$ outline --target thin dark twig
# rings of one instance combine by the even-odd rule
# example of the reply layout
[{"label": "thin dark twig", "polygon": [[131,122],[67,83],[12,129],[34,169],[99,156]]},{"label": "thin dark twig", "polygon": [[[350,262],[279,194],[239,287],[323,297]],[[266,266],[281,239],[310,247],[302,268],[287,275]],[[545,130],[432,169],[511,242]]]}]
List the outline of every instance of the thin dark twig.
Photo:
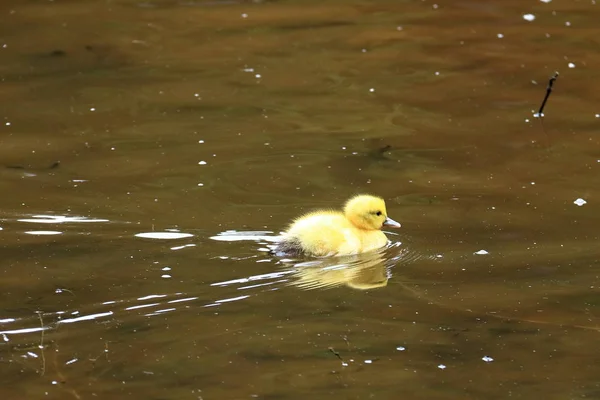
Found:
[{"label": "thin dark twig", "polygon": [[44,351],[44,331],[45,329],[42,317],[42,313],[43,312],[39,311],[37,313],[39,318],[41,331],[41,336],[39,348],[41,353],[42,365],[40,376],[42,376],[45,374],[46,366],[46,361]]},{"label": "thin dark twig", "polygon": [[339,359],[343,362],[343,360],[339,353],[335,351],[332,347],[329,347],[329,351],[330,351]]},{"label": "thin dark twig", "polygon": [[543,110],[548,99],[552,91],[554,81],[558,78],[559,73],[555,72],[553,76],[549,79],[548,85],[546,89],[546,94],[541,105],[539,109],[538,114],[541,118],[543,115]]}]

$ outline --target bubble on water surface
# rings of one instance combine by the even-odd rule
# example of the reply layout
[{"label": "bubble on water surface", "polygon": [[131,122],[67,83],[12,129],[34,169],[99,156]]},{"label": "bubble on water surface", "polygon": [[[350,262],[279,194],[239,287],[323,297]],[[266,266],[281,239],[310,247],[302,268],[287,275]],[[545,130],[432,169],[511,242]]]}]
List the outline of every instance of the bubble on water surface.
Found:
[{"label": "bubble on water surface", "polygon": [[479,255],[485,255],[489,254],[489,252],[485,250],[481,249],[483,250],[480,250],[474,253],[474,254]]},{"label": "bubble on water surface", "polygon": [[575,200],[574,203],[575,204],[578,206],[582,206],[586,204],[588,202],[581,198],[579,198]]},{"label": "bubble on water surface", "polygon": [[438,368],[443,370],[447,368],[444,364],[440,364],[439,366],[438,364]]},{"label": "bubble on water surface", "polygon": [[482,356],[482,360],[485,362],[489,362],[487,363],[494,361],[494,359],[493,358],[488,356],[484,356],[483,358]]},{"label": "bubble on water surface", "polygon": [[535,20],[535,15],[531,14],[524,14],[523,17],[526,21],[530,21],[530,22]]}]

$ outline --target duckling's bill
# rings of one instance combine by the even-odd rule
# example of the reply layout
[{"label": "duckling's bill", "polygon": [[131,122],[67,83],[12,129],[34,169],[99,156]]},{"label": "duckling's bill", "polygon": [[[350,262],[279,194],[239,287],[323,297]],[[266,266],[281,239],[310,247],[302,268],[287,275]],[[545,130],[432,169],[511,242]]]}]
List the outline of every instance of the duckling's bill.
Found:
[{"label": "duckling's bill", "polygon": [[400,228],[401,226],[402,225],[398,222],[388,217],[386,217],[385,222],[384,220],[383,226],[387,226],[396,228]]}]

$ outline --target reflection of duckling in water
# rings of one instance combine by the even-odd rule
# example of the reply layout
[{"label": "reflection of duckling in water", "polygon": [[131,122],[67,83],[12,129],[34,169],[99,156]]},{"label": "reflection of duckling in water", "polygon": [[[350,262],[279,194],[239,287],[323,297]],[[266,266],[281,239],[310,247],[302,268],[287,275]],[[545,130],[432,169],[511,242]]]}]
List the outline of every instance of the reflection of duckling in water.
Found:
[{"label": "reflection of duckling in water", "polygon": [[335,259],[335,263],[331,261],[325,262],[322,260],[297,264],[293,268],[293,274],[296,279],[292,281],[292,285],[305,289],[330,288],[345,285],[354,289],[363,290],[373,289],[386,286],[389,278],[389,273],[381,253],[370,253],[368,257],[362,256],[353,256]]},{"label": "reflection of duckling in water", "polygon": [[298,255],[302,254],[316,256],[352,255],[366,252],[383,247],[388,243],[388,239],[381,230],[382,226],[401,227],[399,223],[387,217],[386,207],[384,200],[378,197],[367,195],[359,195],[352,198],[345,204],[343,212],[325,210],[308,213],[295,220],[284,234],[275,250],[275,254]]}]

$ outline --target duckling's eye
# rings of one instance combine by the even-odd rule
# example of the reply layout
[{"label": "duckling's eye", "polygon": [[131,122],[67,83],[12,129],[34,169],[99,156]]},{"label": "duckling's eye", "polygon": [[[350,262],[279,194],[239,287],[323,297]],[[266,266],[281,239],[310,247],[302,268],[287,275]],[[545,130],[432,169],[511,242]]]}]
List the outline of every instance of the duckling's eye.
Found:
[{"label": "duckling's eye", "polygon": [[382,214],[382,212],[381,211],[377,211],[376,214],[377,216],[381,216]]}]

